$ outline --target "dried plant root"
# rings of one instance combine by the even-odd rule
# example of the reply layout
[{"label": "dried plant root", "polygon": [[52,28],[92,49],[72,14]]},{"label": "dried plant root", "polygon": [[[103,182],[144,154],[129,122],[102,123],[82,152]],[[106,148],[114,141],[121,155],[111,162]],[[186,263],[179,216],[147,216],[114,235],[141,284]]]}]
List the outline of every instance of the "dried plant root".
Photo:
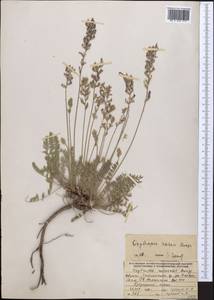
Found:
[{"label": "dried plant root", "polygon": [[56,239],[56,238],[51,240],[47,242],[44,241],[46,230],[49,224],[60,214],[65,211],[73,208],[74,207],[70,204],[63,206],[54,212],[44,223],[42,227],[39,232],[37,237],[41,236],[40,237],[39,244],[37,248],[32,252],[30,259],[30,263],[34,273],[35,271],[33,263],[33,256],[37,251],[39,252],[40,264],[40,270],[39,277],[37,285],[32,289],[35,289],[39,287],[39,286],[45,284],[46,286],[46,282],[44,270],[45,264],[44,262],[43,249],[44,244],[48,243]]}]

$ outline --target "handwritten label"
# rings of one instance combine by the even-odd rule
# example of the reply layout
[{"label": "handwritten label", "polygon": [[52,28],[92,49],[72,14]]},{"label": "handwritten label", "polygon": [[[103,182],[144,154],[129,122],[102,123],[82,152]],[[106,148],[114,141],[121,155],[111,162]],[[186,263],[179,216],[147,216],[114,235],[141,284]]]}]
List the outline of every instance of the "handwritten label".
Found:
[{"label": "handwritten label", "polygon": [[196,236],[190,235],[126,235],[126,254],[124,266],[124,298],[155,299],[197,299],[197,257]]}]

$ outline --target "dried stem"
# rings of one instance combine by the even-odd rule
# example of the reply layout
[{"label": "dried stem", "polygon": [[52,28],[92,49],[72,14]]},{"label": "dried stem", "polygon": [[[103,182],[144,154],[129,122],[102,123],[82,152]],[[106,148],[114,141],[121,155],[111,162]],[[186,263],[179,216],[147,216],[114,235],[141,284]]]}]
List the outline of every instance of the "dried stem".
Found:
[{"label": "dried stem", "polygon": [[70,136],[69,125],[69,116],[67,104],[67,83],[64,89],[65,91],[65,106],[66,118],[66,122],[67,138],[68,146],[69,152],[68,150],[69,164],[69,177],[70,179],[71,172],[70,168],[71,156],[70,157],[71,153],[70,154],[71,146]]},{"label": "dried stem", "polygon": [[114,173],[113,177],[111,178],[115,177],[114,176],[117,172],[121,166],[128,154],[132,146],[138,131],[140,124],[142,120],[143,115],[145,110],[146,104],[148,101],[149,91],[147,87],[146,93],[146,97],[144,101],[143,107],[138,121],[137,126],[133,135],[132,139],[126,152],[119,164],[117,168]]},{"label": "dried stem", "polygon": [[108,145],[106,151],[105,156],[104,157],[106,161],[107,157],[107,156],[112,142],[118,127],[118,124],[116,124],[115,128],[112,134]]},{"label": "dried stem", "polygon": [[84,157],[84,161],[88,160],[87,159],[88,150],[90,139],[91,134],[93,125],[93,120],[91,125],[91,120],[94,106],[95,102],[95,87],[93,88],[92,103],[90,113],[88,121],[86,135],[85,142]]},{"label": "dried stem", "polygon": [[68,148],[70,148],[69,132],[69,127],[68,116],[67,101],[67,84],[65,88],[64,87],[65,95],[65,106],[66,120],[66,128],[67,134]]},{"label": "dried stem", "polygon": [[[89,157],[89,162],[91,159],[95,148],[97,145],[97,149],[99,147],[98,146],[95,142],[94,145],[91,151],[91,153]],[[99,139],[100,133],[102,128],[102,124],[104,117],[101,122],[101,124],[99,128],[98,134],[97,135],[99,141]],[[98,149],[97,150],[97,156],[98,154]]]},{"label": "dried stem", "polygon": [[70,150],[72,146],[71,128],[71,112],[69,112],[68,119],[69,132],[70,146]]},{"label": "dried stem", "polygon": [[110,161],[112,161],[114,155],[117,149],[123,135],[127,125],[129,116],[130,105],[128,104],[126,115],[126,117],[121,130],[119,137],[112,153],[110,157]]},{"label": "dried stem", "polygon": [[[93,153],[95,148],[97,148],[96,155],[98,155],[98,145],[99,144],[95,143],[94,144],[89,157],[89,163],[91,161]],[[101,132],[101,126],[98,132],[98,136],[97,134],[99,140],[100,130]]]},{"label": "dried stem", "polygon": [[84,64],[84,60],[86,55],[87,50],[86,49],[83,53],[81,61],[81,66],[79,68],[79,78],[78,76],[79,82],[78,91],[76,104],[75,115],[74,121],[73,136],[74,152],[74,160],[75,158],[76,142],[76,128],[77,122],[78,110],[80,98],[81,78],[82,80],[82,72]]},{"label": "dried stem", "polygon": [[[132,139],[126,152],[122,159],[118,165],[116,169],[112,175],[111,179],[113,179],[113,178],[118,171],[128,154],[132,146],[138,131],[145,109],[147,101],[148,102],[150,95],[149,91],[149,87],[147,87],[146,90],[146,95],[143,106],[138,122],[134,133]],[[101,194],[106,187],[106,182],[104,182],[104,185],[100,187],[100,192]]]},{"label": "dried stem", "polygon": [[106,130],[105,128],[103,131],[103,133],[101,139],[101,141],[98,154],[101,160],[101,154],[103,146],[105,136]]},{"label": "dried stem", "polygon": [[85,107],[84,112],[83,124],[82,133],[82,138],[81,151],[81,155],[83,161],[83,154],[84,142],[85,132],[85,128],[86,114],[86,110],[87,110]]}]

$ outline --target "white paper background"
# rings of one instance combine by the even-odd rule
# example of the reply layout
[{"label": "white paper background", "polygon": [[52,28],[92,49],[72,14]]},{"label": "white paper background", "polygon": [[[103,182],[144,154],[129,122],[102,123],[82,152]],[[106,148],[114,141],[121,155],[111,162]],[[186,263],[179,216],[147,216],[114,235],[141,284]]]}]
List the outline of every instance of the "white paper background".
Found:
[{"label": "white paper background", "polygon": [[[2,226],[3,244],[2,255],[3,296],[10,298],[55,298],[100,297],[121,298],[123,293],[123,277],[124,239],[125,233],[158,234],[195,234],[197,226],[197,148],[198,72],[198,20],[199,4],[195,2],[173,2],[173,5],[185,5],[192,7],[192,24],[170,24],[165,22],[165,8],[171,2],[99,2],[3,1],[2,6],[2,175]],[[85,30],[82,20],[92,17],[105,24],[97,26],[97,35],[86,60],[90,64],[102,57],[113,64],[105,67],[104,80],[112,84],[115,104],[121,108],[124,100],[124,83],[118,75],[119,71],[130,73],[143,80],[145,55],[142,48],[157,43],[167,51],[159,53],[151,86],[152,98],[146,109],[142,125],[132,150],[121,170],[144,175],[143,184],[135,189],[132,200],[138,207],[130,216],[126,224],[120,215],[108,216],[93,212],[88,218],[94,223],[87,223],[82,219],[70,224],[71,213],[67,212],[60,216],[48,227],[47,240],[64,232],[74,233],[74,238],[62,238],[44,247],[46,267],[45,273],[48,285],[31,292],[29,288],[36,283],[38,274],[31,275],[29,257],[36,244],[36,237],[39,227],[38,223],[45,220],[53,211],[62,205],[60,197],[56,195],[36,204],[29,204],[24,201],[26,196],[45,191],[46,186],[42,179],[32,169],[31,162],[35,160],[38,164],[43,162],[41,140],[50,130],[65,135],[63,91],[60,85],[63,80],[63,61],[78,67],[80,46]],[[130,137],[135,127],[137,116],[143,103],[144,89],[142,81],[136,82],[136,102],[133,106],[131,119],[127,133]]]}]

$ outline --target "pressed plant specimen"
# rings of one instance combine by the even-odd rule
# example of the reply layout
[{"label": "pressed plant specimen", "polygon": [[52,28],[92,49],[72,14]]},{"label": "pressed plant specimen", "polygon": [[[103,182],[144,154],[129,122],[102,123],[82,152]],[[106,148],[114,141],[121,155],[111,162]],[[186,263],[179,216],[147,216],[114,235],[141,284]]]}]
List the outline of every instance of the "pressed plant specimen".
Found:
[{"label": "pressed plant specimen", "polygon": [[[30,258],[30,262],[34,272],[33,258],[35,253],[39,254],[40,264],[38,281],[35,288],[46,283],[45,274],[45,262],[43,252],[45,243],[45,235],[48,225],[60,214],[68,210],[73,210],[76,214],[71,220],[72,222],[83,216],[90,211],[99,211],[107,214],[118,213],[126,217],[134,208],[130,200],[132,191],[136,184],[141,182],[143,176],[130,173],[124,173],[116,175],[131,149],[141,122],[147,103],[151,97],[150,84],[155,62],[159,48],[157,44],[146,48],[146,57],[144,73],[144,80],[145,98],[140,102],[141,112],[132,136],[129,140],[124,140],[128,137],[126,132],[132,106],[135,101],[134,85],[135,77],[126,73],[118,73],[124,82],[125,94],[122,110],[118,117],[115,117],[116,108],[112,96],[112,87],[102,80],[102,73],[106,63],[102,58],[91,66],[91,75],[88,77],[84,75],[84,68],[86,64],[86,56],[96,35],[97,24],[93,18],[85,21],[86,32],[81,46],[80,57],[80,64],[77,70],[72,66],[65,63],[64,73],[65,81],[61,85],[64,92],[65,118],[67,137],[63,138],[51,132],[43,139],[43,149],[45,165],[39,168],[35,162],[31,163],[35,171],[45,178],[48,184],[48,191],[40,196],[37,194],[28,201],[35,202],[44,199],[59,189],[63,189],[63,205],[55,211],[42,223],[38,235],[38,245],[32,253]],[[68,96],[74,84],[74,79],[78,82],[76,100]],[[122,143],[129,142],[126,146],[120,147]],[[81,118],[82,123],[78,122],[78,117]]]}]

